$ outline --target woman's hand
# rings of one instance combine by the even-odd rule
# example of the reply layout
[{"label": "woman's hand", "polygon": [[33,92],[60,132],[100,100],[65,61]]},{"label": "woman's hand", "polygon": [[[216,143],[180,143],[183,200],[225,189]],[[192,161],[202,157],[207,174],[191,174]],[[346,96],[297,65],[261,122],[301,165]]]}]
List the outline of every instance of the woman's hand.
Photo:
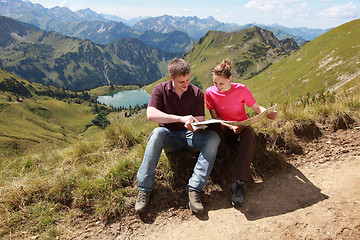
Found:
[{"label": "woman's hand", "polygon": [[231,126],[231,130],[233,130],[233,131],[236,135],[241,133],[242,129],[242,127],[240,126]]},{"label": "woman's hand", "polygon": [[277,116],[278,112],[277,114],[277,111],[274,111],[267,115],[267,118],[270,119],[274,120]]}]

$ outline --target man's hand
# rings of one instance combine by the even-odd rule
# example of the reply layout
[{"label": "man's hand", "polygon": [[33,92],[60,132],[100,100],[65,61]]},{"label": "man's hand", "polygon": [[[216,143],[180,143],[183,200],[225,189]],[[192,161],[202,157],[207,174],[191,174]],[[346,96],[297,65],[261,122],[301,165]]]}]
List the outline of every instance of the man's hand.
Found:
[{"label": "man's hand", "polygon": [[191,123],[198,122],[198,120],[194,117],[192,115],[188,115],[186,116],[182,116],[181,118],[181,122],[183,122],[185,127],[189,130],[193,132],[194,132],[194,128],[193,130]]}]

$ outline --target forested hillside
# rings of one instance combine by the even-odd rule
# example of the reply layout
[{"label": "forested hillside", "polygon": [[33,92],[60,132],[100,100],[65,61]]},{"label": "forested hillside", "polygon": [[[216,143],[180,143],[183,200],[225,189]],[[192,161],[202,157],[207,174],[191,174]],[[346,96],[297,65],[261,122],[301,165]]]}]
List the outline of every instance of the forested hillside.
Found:
[{"label": "forested hillside", "polygon": [[127,85],[137,85],[141,86],[149,84],[161,78],[164,74],[162,70],[166,64],[166,61],[172,58],[176,55],[149,47],[139,40],[127,38],[107,45],[99,45],[87,40],[82,40],[61,35],[55,32],[49,32],[38,30],[10,18],[4,17],[0,17],[0,28],[2,31],[0,38],[0,65],[9,71],[30,81],[72,89],[82,90],[110,84]]}]

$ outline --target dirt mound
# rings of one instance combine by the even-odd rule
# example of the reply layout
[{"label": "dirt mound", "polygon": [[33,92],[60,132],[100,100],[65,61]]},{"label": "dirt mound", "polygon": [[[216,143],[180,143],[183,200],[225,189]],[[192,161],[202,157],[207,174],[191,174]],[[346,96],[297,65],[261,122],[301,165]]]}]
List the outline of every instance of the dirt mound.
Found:
[{"label": "dirt mound", "polygon": [[316,125],[314,121],[308,121],[304,122],[299,122],[295,124],[293,130],[296,136],[300,137],[301,138],[311,139],[315,139],[319,138],[322,134],[319,127]]},{"label": "dirt mound", "polygon": [[347,114],[340,114],[336,116],[336,117],[332,122],[332,129],[334,132],[340,129],[348,129],[352,127],[354,125],[355,121],[352,117]]}]

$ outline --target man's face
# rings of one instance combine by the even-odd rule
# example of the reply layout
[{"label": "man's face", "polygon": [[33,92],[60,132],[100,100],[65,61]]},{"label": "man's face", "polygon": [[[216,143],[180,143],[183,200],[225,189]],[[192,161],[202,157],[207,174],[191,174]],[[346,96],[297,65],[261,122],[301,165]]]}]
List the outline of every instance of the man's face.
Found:
[{"label": "man's face", "polygon": [[187,90],[190,83],[190,72],[189,74],[177,76],[178,77],[174,78],[170,75],[170,78],[173,84],[173,89],[174,87],[175,92],[179,93],[183,93]]}]

